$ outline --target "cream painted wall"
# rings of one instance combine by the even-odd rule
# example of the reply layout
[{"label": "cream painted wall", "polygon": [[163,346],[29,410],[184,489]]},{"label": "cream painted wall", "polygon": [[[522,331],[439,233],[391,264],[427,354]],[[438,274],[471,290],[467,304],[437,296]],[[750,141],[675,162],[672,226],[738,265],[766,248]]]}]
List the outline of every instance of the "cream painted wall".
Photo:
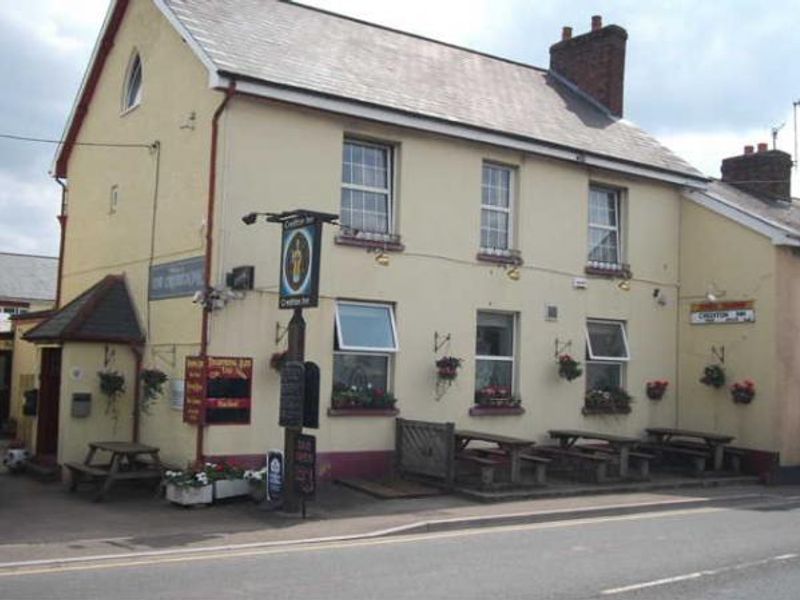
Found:
[{"label": "cream painted wall", "polygon": [[[109,142],[125,144],[160,144],[160,166],[157,153],[149,148],[111,148],[75,146],[68,165],[68,223],[64,256],[63,305],[109,273],[125,273],[144,329],[149,330],[143,366],[160,368],[171,378],[183,378],[184,356],[198,353],[202,312],[188,297],[147,302],[149,263],[151,259],[151,231],[156,231],[151,260],[155,264],[203,255],[212,115],[224,95],[208,89],[208,73],[150,0],[131,0],[79,135],[78,142]],[[182,423],[182,413],[170,408],[167,396],[155,403],[152,415],[143,415],[141,440],[161,447],[165,460],[176,461],[185,459],[194,445],[195,429]],[[128,66],[135,49],[140,53],[143,66],[142,100],[139,106],[121,115],[122,94]],[[111,187],[118,186],[118,206],[115,214],[109,214]],[[76,428],[66,435],[87,433],[82,428]],[[67,388],[62,391],[62,404],[67,402]],[[158,184],[154,224],[154,201]],[[84,437],[77,444],[86,445]]]},{"label": "cream painted wall", "polygon": [[[277,425],[278,379],[268,368],[269,355],[284,348],[273,340],[276,322],[286,326],[290,312],[276,310],[278,226],[262,224],[243,226],[240,216],[253,210],[278,211],[301,207],[337,213],[339,207],[342,142],[345,134],[393,143],[396,149],[397,228],[406,251],[391,254],[389,267],[380,267],[365,250],[336,245],[334,228],[325,229],[320,308],[305,311],[308,324],[307,357],[321,365],[323,414],[330,401],[335,298],[395,302],[400,349],[394,360],[394,387],[402,417],[455,422],[459,425],[543,439],[549,427],[578,427],[639,435],[646,425],[674,425],[674,388],[659,403],[645,399],[645,381],[656,378],[675,381],[679,201],[676,190],[665,185],[620,177],[492,148],[265,102],[235,98],[223,118],[218,224],[221,241],[215,254],[215,280],[236,265],[255,264],[257,289],[212,315],[210,354],[254,356],[256,360],[252,427],[210,426],[205,450],[211,454],[254,454],[280,445],[283,437]],[[568,383],[557,378],[554,351],[555,338],[573,343],[569,351],[583,361],[586,317],[626,320],[633,358],[627,369],[627,386],[637,401],[630,416],[582,417],[584,379]],[[475,324],[477,310],[511,311],[518,315],[517,380],[525,412],[523,416],[469,417],[468,412],[473,403]],[[574,290],[571,279],[584,276],[588,191],[590,181],[625,188],[626,254],[635,275],[630,293],[619,290],[615,281],[589,277],[589,290]],[[482,161],[499,161],[517,167],[516,240],[525,262],[519,282],[509,281],[504,268],[476,261],[479,236]],[[393,445],[392,419],[372,417],[323,417],[317,441],[321,451],[388,449]],[[451,333],[452,342],[438,353],[466,358],[457,382],[438,400],[435,395],[433,333]],[[560,312],[558,323],[544,321],[545,303],[557,304]],[[659,306],[652,297],[655,287],[666,293],[667,306]]]},{"label": "cream painted wall", "polygon": [[[776,301],[776,249],[767,238],[689,201],[685,201],[682,208],[681,233],[681,302],[679,319],[680,337],[680,400],[678,421],[681,426],[736,435],[735,445],[780,452],[781,402],[776,384],[777,336],[775,315],[787,315],[792,311],[778,312]],[[749,324],[689,325],[691,303],[704,302],[710,286],[725,292],[724,300],[755,300],[756,322]],[[717,390],[701,384],[699,380],[706,365],[716,361],[711,352],[711,346],[725,347],[726,386]],[[756,384],[757,394],[751,405],[733,404],[729,390],[731,383],[751,378]]]},{"label": "cream painted wall", "polygon": [[14,339],[11,382],[10,416],[17,420],[17,437],[25,441],[29,449],[35,449],[37,416],[26,416],[21,413],[24,400],[23,392],[30,389],[39,387],[40,354],[34,344],[22,340],[22,336],[29,330],[40,322],[39,320],[14,321]]},{"label": "cream painted wall", "polygon": [[800,259],[796,250],[785,248],[776,249],[776,291],[775,328],[777,339],[777,351],[776,360],[777,372],[776,393],[778,401],[779,418],[776,429],[780,439],[780,450],[783,464],[800,464],[800,386],[800,319],[797,308],[800,304]]}]

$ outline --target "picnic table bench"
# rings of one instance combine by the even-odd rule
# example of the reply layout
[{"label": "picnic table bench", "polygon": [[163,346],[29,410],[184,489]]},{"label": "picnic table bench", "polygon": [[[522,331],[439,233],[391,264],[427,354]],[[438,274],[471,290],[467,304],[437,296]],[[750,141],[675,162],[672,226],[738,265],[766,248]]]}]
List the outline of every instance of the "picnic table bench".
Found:
[{"label": "picnic table bench", "polygon": [[[617,460],[619,465],[619,477],[625,480],[629,475],[629,469],[631,452],[642,442],[636,438],[598,432],[579,430],[549,430],[550,437],[557,440],[560,448],[566,450],[573,449],[579,440],[587,440],[600,441],[607,444],[611,451],[604,453]],[[648,461],[647,455],[639,454],[636,461]],[[583,446],[584,453],[588,452],[587,447]]]},{"label": "picnic table bench", "polygon": [[[456,449],[456,461],[475,464],[480,466],[482,484],[487,487],[493,485],[495,468],[505,463],[507,458],[510,470],[510,482],[515,485],[520,483],[522,458],[520,458],[524,450],[531,448],[536,442],[519,438],[497,434],[467,430],[456,430],[454,433]],[[497,448],[485,447],[466,449],[473,442],[481,442],[492,444]],[[503,455],[496,454],[492,456],[486,451],[496,449]]]},{"label": "picnic table bench", "polygon": [[[93,500],[98,501],[102,500],[115,483],[122,480],[141,480],[160,481],[162,477],[162,466],[159,456],[159,448],[136,443],[110,441],[112,442],[90,442],[88,452],[83,463],[70,462],[64,463],[70,472],[71,477],[69,491],[74,492],[79,484],[85,482],[99,484],[99,489]],[[110,453],[109,463],[93,463],[98,451]]]},{"label": "picnic table bench", "polygon": [[611,456],[600,453],[595,453],[581,450],[580,448],[563,448],[559,446],[537,446],[537,453],[545,456],[552,460],[577,466],[582,470],[587,470],[590,474],[595,482],[602,483],[607,480],[608,470],[608,465],[611,461]]},{"label": "picnic table bench", "polygon": [[[713,469],[718,472],[723,466],[726,445],[733,441],[734,437],[729,435],[707,432],[661,427],[652,427],[645,430],[649,437],[654,441],[655,445],[661,447],[663,451],[669,451],[675,453],[679,453],[677,449],[683,448],[683,450],[698,452],[706,452],[708,457],[712,459]],[[686,438],[690,441],[701,441],[702,445],[698,444],[694,449],[685,447]]]}]

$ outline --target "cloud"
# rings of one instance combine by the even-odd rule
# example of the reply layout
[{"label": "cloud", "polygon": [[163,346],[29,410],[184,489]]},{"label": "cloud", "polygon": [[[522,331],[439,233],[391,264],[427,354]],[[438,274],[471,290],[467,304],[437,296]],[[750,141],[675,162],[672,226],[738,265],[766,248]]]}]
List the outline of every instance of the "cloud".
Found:
[{"label": "cloud", "polygon": [[51,179],[35,180],[19,178],[7,173],[0,172],[0,248],[20,252],[55,256],[58,252],[59,230],[56,218],[60,204],[60,189]]}]

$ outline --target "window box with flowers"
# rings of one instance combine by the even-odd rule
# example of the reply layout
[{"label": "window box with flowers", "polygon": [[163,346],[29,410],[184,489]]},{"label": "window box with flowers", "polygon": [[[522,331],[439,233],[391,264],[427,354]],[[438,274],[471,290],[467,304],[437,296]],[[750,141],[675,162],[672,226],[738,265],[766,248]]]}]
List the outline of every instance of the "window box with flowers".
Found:
[{"label": "window box with flowers", "polygon": [[748,379],[741,382],[734,383],[731,387],[731,395],[734,402],[738,404],[748,404],[752,401],[756,394],[754,381]]},{"label": "window box with flowers", "polygon": [[595,389],[586,392],[583,410],[583,415],[614,414],[629,414],[631,411],[632,398],[624,389],[616,387],[617,388]]}]

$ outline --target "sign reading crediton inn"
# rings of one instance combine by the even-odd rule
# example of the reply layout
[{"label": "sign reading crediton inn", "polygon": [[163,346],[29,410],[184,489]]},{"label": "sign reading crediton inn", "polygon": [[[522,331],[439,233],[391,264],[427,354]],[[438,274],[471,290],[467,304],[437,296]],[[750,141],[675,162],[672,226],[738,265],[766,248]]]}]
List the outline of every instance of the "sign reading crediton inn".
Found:
[{"label": "sign reading crediton inn", "polygon": [[754,301],[732,301],[730,302],[712,302],[696,304],[692,304],[691,309],[691,324],[719,324],[742,323],[750,323],[755,322]]},{"label": "sign reading crediton inn", "polygon": [[279,308],[286,309],[316,307],[318,303],[319,268],[322,222],[312,215],[304,215],[283,222],[282,240]]},{"label": "sign reading crediton inn", "polygon": [[191,296],[196,292],[202,290],[204,286],[203,279],[205,258],[200,256],[152,266],[150,272],[149,299],[154,300],[187,296]]}]

